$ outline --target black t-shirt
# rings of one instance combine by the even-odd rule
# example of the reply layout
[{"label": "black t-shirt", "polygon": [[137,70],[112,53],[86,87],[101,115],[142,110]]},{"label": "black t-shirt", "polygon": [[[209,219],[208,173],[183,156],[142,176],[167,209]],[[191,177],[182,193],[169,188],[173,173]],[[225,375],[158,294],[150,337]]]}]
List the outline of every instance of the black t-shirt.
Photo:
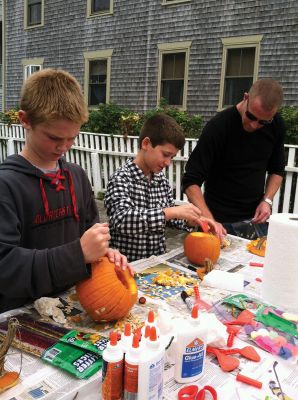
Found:
[{"label": "black t-shirt", "polygon": [[243,129],[241,117],[235,105],[219,113],[207,123],[198,142],[187,163],[183,181],[183,190],[194,184],[201,186],[205,182],[205,189],[204,194],[205,200],[216,220],[220,222],[234,222],[252,218],[256,208],[263,197],[266,174],[277,174],[282,176],[285,164],[284,155],[284,141],[285,129],[283,121],[279,114],[276,114],[272,123],[253,132],[247,132]]}]

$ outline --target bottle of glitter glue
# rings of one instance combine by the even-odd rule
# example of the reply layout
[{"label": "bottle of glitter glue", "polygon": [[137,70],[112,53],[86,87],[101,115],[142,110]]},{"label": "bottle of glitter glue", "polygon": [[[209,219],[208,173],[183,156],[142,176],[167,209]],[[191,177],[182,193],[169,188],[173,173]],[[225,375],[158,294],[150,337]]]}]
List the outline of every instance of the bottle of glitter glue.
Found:
[{"label": "bottle of glitter glue", "polygon": [[124,400],[138,400],[138,386],[139,366],[141,353],[141,349],[139,345],[140,343],[140,334],[135,333],[133,337],[132,347],[129,348],[126,353],[124,367]]},{"label": "bottle of glitter glue", "polygon": [[206,350],[206,346],[202,339],[201,330],[202,332],[198,316],[198,306],[197,304],[193,306],[191,317],[190,319],[177,334],[177,341],[175,359],[175,366],[174,377],[176,381],[180,383],[193,382],[199,379],[203,373],[205,361]]},{"label": "bottle of glitter glue", "polygon": [[110,333],[110,341],[107,346],[102,355],[103,362],[102,371],[102,400],[122,400],[123,382],[123,352],[120,346],[117,341],[117,332],[114,331]]}]

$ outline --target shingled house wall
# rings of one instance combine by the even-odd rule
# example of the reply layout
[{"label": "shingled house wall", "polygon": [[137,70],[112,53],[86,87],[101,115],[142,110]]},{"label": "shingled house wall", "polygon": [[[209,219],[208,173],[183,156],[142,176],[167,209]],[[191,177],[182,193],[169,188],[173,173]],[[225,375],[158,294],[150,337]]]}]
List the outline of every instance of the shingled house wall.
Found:
[{"label": "shingled house wall", "polygon": [[298,0],[209,0],[205,1],[195,0],[169,5],[163,5],[161,0],[113,0],[114,13],[110,15],[86,18],[87,0],[45,0],[44,26],[32,29],[24,30],[24,0],[4,0],[5,8],[6,65],[4,79],[6,96],[5,101],[7,109],[18,104],[23,77],[22,59],[44,58],[43,67],[63,68],[74,74],[83,86],[84,72],[84,52],[112,49],[110,101],[123,105],[140,112],[157,105],[158,50],[157,44],[184,41],[191,41],[188,81],[187,112],[202,114],[206,120],[217,111],[218,105],[222,59],[222,38],[238,36],[263,35],[261,43],[259,70],[258,77],[272,77],[280,81],[285,89],[285,105],[298,105]]}]

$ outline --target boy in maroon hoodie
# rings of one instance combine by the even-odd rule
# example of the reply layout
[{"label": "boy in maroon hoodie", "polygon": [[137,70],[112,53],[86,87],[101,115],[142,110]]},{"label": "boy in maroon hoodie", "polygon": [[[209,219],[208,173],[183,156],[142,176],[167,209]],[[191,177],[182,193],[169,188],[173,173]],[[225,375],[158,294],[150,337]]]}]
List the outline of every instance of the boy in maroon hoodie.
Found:
[{"label": "boy in maroon hoodie", "polygon": [[18,307],[41,296],[53,295],[66,289],[90,275],[90,263],[105,255],[119,266],[126,269],[127,263],[126,257],[108,247],[108,242],[110,238],[108,224],[99,224],[98,212],[87,176],[80,166],[65,161],[62,157],[71,147],[79,133],[81,125],[88,120],[88,113],[80,86],[74,77],[62,70],[46,69],[34,74],[27,79],[23,87],[20,104],[19,119],[26,132],[25,146],[20,154],[8,157],[0,167],[0,312]]}]

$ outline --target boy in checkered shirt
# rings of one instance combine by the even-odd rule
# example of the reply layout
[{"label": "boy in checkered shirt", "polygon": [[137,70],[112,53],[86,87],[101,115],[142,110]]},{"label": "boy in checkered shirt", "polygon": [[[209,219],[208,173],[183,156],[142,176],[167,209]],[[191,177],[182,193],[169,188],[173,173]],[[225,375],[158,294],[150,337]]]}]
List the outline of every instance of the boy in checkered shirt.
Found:
[{"label": "boy in checkered shirt", "polygon": [[[168,180],[162,171],[169,166],[178,151],[184,147],[185,139],[182,129],[174,119],[164,114],[158,114],[147,119],[142,128],[139,140],[139,151],[134,159],[130,159],[112,175],[108,184],[105,200],[105,205],[109,219],[111,246],[118,249],[131,261],[155,255],[166,253],[165,238],[165,225],[191,231],[194,226],[199,225],[202,219],[200,209],[190,203],[179,206],[175,206],[171,188]],[[215,226],[209,218],[207,221],[211,229],[215,231]]]}]

